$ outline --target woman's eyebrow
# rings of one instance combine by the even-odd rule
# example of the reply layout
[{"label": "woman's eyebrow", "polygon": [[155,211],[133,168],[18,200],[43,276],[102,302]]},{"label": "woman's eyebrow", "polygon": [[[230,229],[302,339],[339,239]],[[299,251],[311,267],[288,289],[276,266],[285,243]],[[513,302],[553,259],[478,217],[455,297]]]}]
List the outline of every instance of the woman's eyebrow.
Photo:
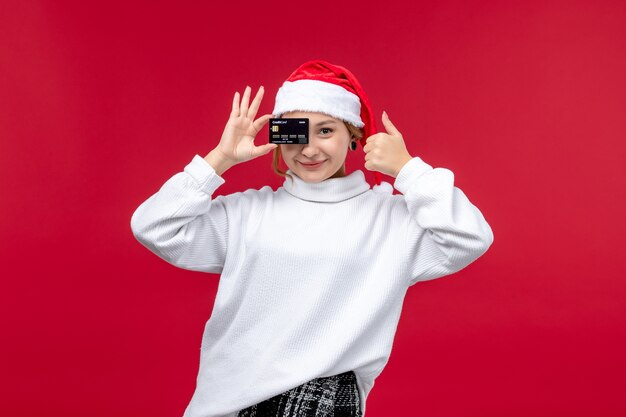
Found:
[{"label": "woman's eyebrow", "polygon": [[328,120],[321,121],[314,125],[316,127],[327,124],[335,124],[336,122],[336,121],[328,119]]}]

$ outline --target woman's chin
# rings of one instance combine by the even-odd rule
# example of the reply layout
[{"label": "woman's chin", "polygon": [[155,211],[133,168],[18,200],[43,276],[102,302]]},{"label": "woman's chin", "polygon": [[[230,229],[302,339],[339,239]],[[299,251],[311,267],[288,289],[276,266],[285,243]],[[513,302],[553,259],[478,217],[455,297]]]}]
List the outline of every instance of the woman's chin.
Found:
[{"label": "woman's chin", "polygon": [[307,182],[315,183],[316,182],[320,182],[324,180],[331,175],[324,170],[315,171],[305,170],[300,169],[295,173],[302,179]]},{"label": "woman's chin", "polygon": [[314,183],[323,181],[326,178],[322,176],[322,175],[314,173],[307,172],[300,174],[299,173],[300,178],[307,182]]}]

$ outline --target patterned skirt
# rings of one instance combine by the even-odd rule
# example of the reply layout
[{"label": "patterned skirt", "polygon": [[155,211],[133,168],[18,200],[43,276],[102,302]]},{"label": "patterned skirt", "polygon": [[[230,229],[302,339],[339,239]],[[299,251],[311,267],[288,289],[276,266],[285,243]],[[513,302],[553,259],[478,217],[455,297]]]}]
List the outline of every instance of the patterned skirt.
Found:
[{"label": "patterned skirt", "polygon": [[362,417],[362,411],[355,372],[349,371],[344,373],[327,377],[316,378],[301,385],[284,392],[262,402],[239,411],[236,417]]}]

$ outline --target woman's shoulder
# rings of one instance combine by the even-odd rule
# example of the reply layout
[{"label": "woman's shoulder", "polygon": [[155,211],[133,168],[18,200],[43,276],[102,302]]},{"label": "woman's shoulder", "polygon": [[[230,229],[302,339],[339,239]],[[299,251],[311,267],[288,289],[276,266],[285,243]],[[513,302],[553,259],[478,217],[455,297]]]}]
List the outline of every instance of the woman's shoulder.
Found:
[{"label": "woman's shoulder", "polygon": [[374,185],[367,193],[370,198],[374,198],[388,204],[398,204],[404,201],[404,195],[395,189],[390,183],[384,181],[378,185]]},{"label": "woman's shoulder", "polygon": [[257,189],[255,188],[249,188],[243,191],[239,191],[224,195],[219,196],[225,203],[234,204],[244,202],[267,201],[265,200],[271,199],[276,192],[271,186],[267,185]]},{"label": "woman's shoulder", "polygon": [[404,194],[401,193],[390,185],[387,188],[383,183],[383,187],[374,186],[364,194],[365,194],[367,201],[367,205],[371,207],[375,207],[375,211],[380,215],[384,215],[386,214],[395,216],[406,215],[408,212],[408,208]]}]

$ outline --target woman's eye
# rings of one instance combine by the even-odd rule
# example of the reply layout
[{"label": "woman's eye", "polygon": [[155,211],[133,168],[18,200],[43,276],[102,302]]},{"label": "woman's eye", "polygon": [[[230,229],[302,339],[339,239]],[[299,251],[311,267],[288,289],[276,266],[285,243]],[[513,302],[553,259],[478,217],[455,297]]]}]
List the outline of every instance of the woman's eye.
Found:
[{"label": "woman's eye", "polygon": [[320,132],[323,134],[328,134],[323,132],[325,131],[328,131],[328,133],[332,132],[332,129],[328,128],[323,128],[319,130],[321,131]]}]

